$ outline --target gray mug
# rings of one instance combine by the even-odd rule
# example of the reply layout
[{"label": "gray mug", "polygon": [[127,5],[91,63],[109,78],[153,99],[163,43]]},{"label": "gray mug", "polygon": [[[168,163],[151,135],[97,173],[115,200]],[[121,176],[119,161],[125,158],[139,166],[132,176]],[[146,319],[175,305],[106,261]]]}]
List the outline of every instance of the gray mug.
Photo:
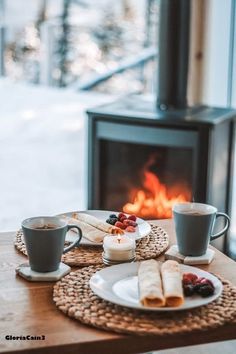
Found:
[{"label": "gray mug", "polygon": [[[205,254],[207,250],[210,241],[214,240],[219,237],[226,233],[230,225],[230,220],[229,216],[224,213],[218,212],[216,208],[210,205],[199,203],[178,203],[173,206],[173,211],[175,227],[177,242],[178,247],[181,254],[187,256],[200,256]],[[217,217],[224,217],[226,221],[225,227],[219,232],[215,234],[212,234],[215,222]]]},{"label": "gray mug", "polygon": [[[82,237],[82,231],[77,225],[68,225],[67,222],[59,217],[33,217],[27,219],[22,222],[22,228],[30,266],[33,271],[40,272],[49,272],[56,271],[59,267],[62,254],[70,251],[73,247],[78,246]],[[71,228],[76,228],[78,231],[78,236],[76,240],[66,248],[64,248],[66,234]]]}]

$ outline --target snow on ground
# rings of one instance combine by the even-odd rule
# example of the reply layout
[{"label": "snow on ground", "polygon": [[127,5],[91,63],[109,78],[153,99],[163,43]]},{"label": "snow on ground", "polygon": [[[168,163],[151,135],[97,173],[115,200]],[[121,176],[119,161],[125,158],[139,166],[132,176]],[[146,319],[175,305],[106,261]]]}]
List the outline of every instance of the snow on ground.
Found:
[{"label": "snow on ground", "polygon": [[84,113],[87,108],[107,102],[115,98],[97,93],[77,93],[64,89],[52,89],[43,87],[20,84],[15,84],[7,80],[0,80],[0,97],[1,101],[0,110],[0,231],[17,229],[22,219],[36,215],[51,215],[67,211],[82,209],[86,208],[86,160],[87,143],[86,136],[86,114]]}]

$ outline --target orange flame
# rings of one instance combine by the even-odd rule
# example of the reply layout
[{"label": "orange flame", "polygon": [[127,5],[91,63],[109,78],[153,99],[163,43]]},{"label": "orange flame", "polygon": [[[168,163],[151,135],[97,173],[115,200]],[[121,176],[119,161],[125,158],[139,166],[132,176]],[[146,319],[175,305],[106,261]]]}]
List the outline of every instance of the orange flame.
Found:
[{"label": "orange flame", "polygon": [[142,218],[147,219],[163,219],[172,217],[172,207],[174,203],[189,201],[191,197],[191,193],[186,186],[178,186],[176,185],[168,190],[166,186],[160,182],[159,178],[156,175],[149,171],[144,171],[144,178],[143,189],[134,191],[136,190],[131,191],[132,196],[134,194],[133,203],[129,202],[123,206],[123,210],[125,213],[134,214]]}]

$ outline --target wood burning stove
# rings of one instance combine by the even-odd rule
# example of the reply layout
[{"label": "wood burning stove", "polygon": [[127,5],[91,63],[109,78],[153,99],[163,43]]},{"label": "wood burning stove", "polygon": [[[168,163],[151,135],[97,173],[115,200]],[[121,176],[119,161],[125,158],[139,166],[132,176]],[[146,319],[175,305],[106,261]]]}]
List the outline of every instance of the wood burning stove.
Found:
[{"label": "wood burning stove", "polygon": [[183,110],[161,111],[156,109],[155,104],[141,96],[132,96],[125,99],[106,105],[88,111],[89,119],[88,194],[88,207],[92,209],[123,210],[128,211],[128,207],[144,218],[157,218],[170,217],[170,211],[173,203],[178,200],[193,200],[213,204],[222,211],[229,212],[232,163],[233,147],[233,139],[235,111],[230,109],[201,106]]},{"label": "wood burning stove", "polygon": [[[166,218],[171,217],[171,209],[174,202],[196,200],[194,201],[213,204],[221,211],[229,212],[230,200],[230,191],[232,184],[232,169],[235,123],[235,111],[227,108],[218,108],[199,105],[189,108],[188,103],[189,35],[191,9],[189,0],[165,0],[161,2],[160,17],[160,32],[159,36],[160,46],[158,85],[159,89],[157,100],[152,100],[148,97],[138,96],[131,96],[113,103],[88,110],[89,121],[88,192],[88,207],[94,209],[121,210],[128,212],[134,212],[144,218]],[[222,248],[222,241],[220,240],[217,247]]]}]

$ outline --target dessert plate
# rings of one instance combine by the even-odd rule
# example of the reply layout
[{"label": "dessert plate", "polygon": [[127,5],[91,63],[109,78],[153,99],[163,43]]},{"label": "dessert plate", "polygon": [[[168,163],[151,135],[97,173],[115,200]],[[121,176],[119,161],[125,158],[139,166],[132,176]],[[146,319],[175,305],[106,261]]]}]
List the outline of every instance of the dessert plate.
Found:
[{"label": "dessert plate", "polygon": [[95,273],[90,280],[90,286],[94,293],[100,297],[115,304],[136,309],[150,311],[177,311],[190,309],[208,304],[216,299],[221,295],[223,288],[221,281],[213,275],[207,272],[195,267],[180,264],[180,268],[183,273],[193,273],[200,277],[204,277],[211,280],[215,288],[214,294],[208,297],[203,298],[199,295],[194,295],[190,297],[185,297],[185,301],[184,304],[178,307],[162,307],[158,308],[146,307],[139,302],[138,283],[138,279],[137,275],[139,262],[133,262],[135,263],[121,264],[105,268]]},{"label": "dessert plate", "polygon": [[[150,233],[151,229],[151,227],[149,223],[144,220],[140,218],[137,218],[137,224],[136,231],[132,233],[126,232],[124,233],[127,235],[131,238],[135,239],[136,240],[140,239],[146,236]],[[118,214],[119,212],[110,211],[96,210],[88,210],[84,211],[79,211],[79,213],[85,213],[93,216],[105,222],[108,218],[110,214]],[[94,243],[83,237],[82,238],[80,243],[81,245],[96,246],[102,246],[102,244],[100,243]],[[73,231],[69,231],[66,236],[66,240],[70,242],[73,242],[76,236],[74,232]],[[65,215],[71,217],[72,215],[73,214],[78,212],[68,212],[58,215]]]}]

